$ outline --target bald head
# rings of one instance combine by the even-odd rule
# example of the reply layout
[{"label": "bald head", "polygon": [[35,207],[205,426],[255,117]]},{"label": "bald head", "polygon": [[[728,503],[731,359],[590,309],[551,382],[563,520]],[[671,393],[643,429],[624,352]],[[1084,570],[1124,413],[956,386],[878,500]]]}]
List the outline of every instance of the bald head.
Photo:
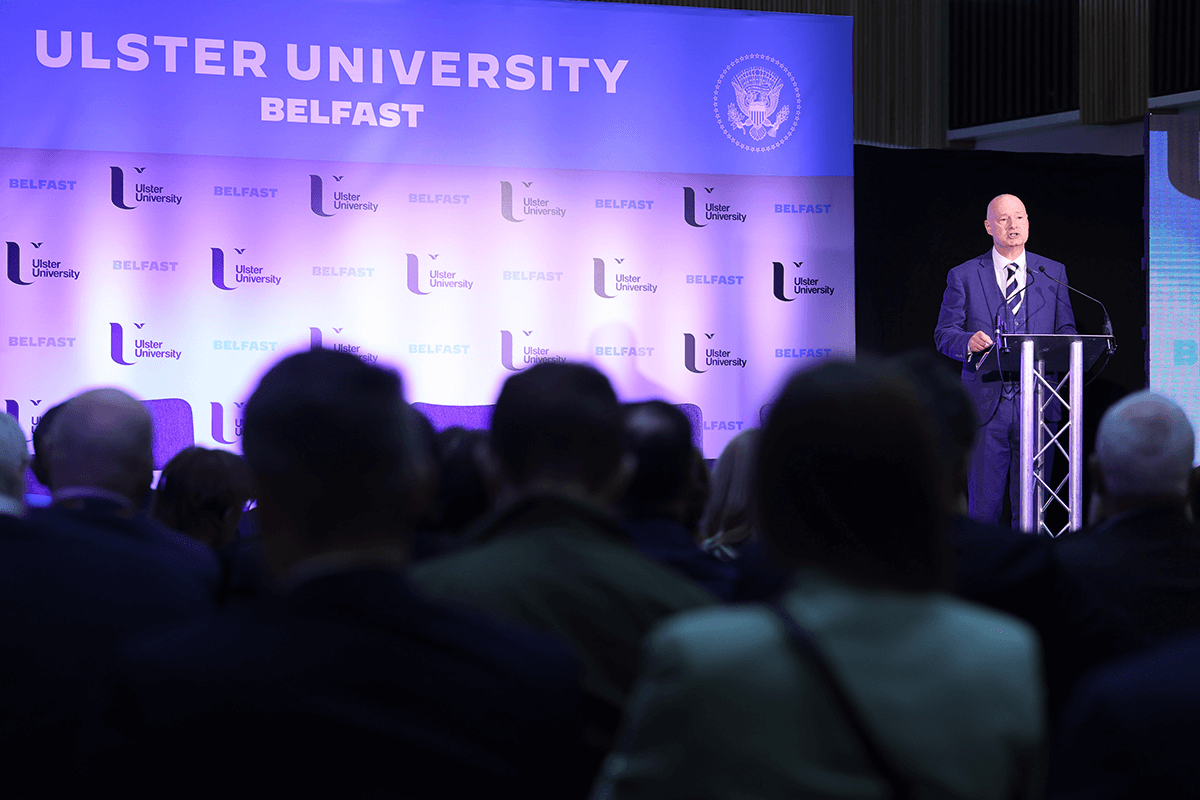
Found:
[{"label": "bald head", "polygon": [[75,397],[62,406],[49,433],[49,463],[53,492],[68,487],[98,488],[119,493],[138,504],[149,487],[153,468],[151,417],[143,406],[126,392],[107,388],[89,391]]},{"label": "bald head", "polygon": [[1194,452],[1194,434],[1192,426],[1180,406],[1161,396],[1144,391],[1129,396],[1110,408],[1101,421],[1097,434],[1094,462],[1103,482],[1105,495],[1123,499],[1187,497]]},{"label": "bald head", "polygon": [[1025,207],[1021,200],[1013,195],[1003,194],[993,198],[988,205],[984,229],[992,236],[997,252],[1007,258],[1014,258],[1024,251],[1029,232],[1029,222]]},{"label": "bald head", "polygon": [[16,420],[6,413],[0,413],[0,495],[12,499],[19,500],[23,497],[25,484],[25,472],[30,460],[27,443],[24,434]]}]

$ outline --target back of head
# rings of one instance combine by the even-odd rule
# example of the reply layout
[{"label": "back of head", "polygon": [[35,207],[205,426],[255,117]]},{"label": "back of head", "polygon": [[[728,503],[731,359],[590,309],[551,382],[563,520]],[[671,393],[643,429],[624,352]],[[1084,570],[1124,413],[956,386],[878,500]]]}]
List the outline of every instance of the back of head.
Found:
[{"label": "back of head", "polygon": [[1194,431],[1183,410],[1167,398],[1145,391],[1128,396],[1112,406],[1104,415],[1097,431],[1095,459],[1102,476],[1105,495],[1123,499],[1187,498],[1194,451]]},{"label": "back of head", "polygon": [[938,588],[943,583],[945,562],[944,543],[945,510],[936,445],[926,414],[908,382],[877,363],[832,362],[793,376],[772,409],[761,437],[756,472],[756,511],[762,533],[781,556],[796,565],[817,565],[861,584],[920,591]]},{"label": "back of head", "polygon": [[637,461],[636,470],[627,489],[623,503],[626,513],[633,518],[664,512],[667,505],[682,503],[690,484],[694,450],[690,421],[680,409],[663,401],[655,400],[625,406],[625,430],[628,443]]},{"label": "back of head", "polygon": [[33,452],[31,467],[34,475],[41,484],[47,487],[51,486],[52,482],[49,472],[49,431],[53,428],[53,423],[65,403],[50,407],[43,412],[37,425],[33,430],[32,436]]},{"label": "back of head", "polygon": [[258,484],[261,510],[269,497],[275,512],[284,515],[306,548],[317,550],[376,538],[405,528],[415,486],[420,483],[418,451],[402,399],[400,378],[396,372],[370,366],[348,353],[321,349],[288,356],[268,371],[245,406],[243,451]]},{"label": "back of head", "polygon": [[452,427],[440,432],[437,437],[439,472],[438,495],[438,517],[441,531],[448,533],[460,532],[489,511],[492,499],[492,491],[482,466],[487,450],[488,435],[483,431]]},{"label": "back of head", "polygon": [[966,391],[959,376],[948,369],[942,357],[928,351],[913,351],[897,359],[897,364],[902,373],[911,383],[919,400],[926,408],[933,424],[943,473],[948,480],[948,490],[953,495],[957,495],[965,502],[970,458],[978,433],[979,422],[974,403]]},{"label": "back of head", "polygon": [[760,429],[749,429],[741,432],[726,445],[715,463],[711,478],[711,491],[700,522],[700,534],[703,540],[714,545],[735,545],[751,537],[754,531],[751,509],[754,467],[760,435]]},{"label": "back of head", "polygon": [[140,403],[127,393],[112,387],[83,392],[62,405],[48,433],[48,466],[54,492],[69,487],[97,488],[124,495],[137,505],[148,491],[153,471],[153,429],[150,415]]},{"label": "back of head", "polygon": [[506,380],[495,406],[491,431],[492,447],[510,481],[518,487],[524,487],[535,481],[580,482],[591,490],[600,490],[617,471],[624,453],[622,413],[617,398],[607,378],[594,368],[583,364],[542,362]]},{"label": "back of head", "polygon": [[25,471],[30,461],[28,447],[24,434],[16,420],[7,413],[0,413],[0,496],[19,501],[23,499],[25,483]]},{"label": "back of head", "polygon": [[232,537],[244,506],[254,493],[249,468],[243,459],[231,452],[190,446],[177,454],[165,465],[154,495],[152,516],[164,524],[215,548],[226,544]]}]

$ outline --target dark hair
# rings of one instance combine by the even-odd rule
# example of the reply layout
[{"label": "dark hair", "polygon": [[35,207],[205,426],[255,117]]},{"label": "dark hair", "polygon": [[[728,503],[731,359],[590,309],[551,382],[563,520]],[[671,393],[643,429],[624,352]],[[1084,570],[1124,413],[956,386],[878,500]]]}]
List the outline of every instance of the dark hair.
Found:
[{"label": "dark hair", "polygon": [[33,453],[30,466],[35,478],[42,484],[49,487],[51,479],[45,443],[51,429],[54,417],[60,412],[65,403],[61,403],[45,410],[40,418],[39,422],[32,432]]},{"label": "dark hair", "polygon": [[492,419],[491,436],[493,449],[510,480],[520,486],[539,476],[560,475],[582,480],[589,488],[598,489],[609,479],[617,468],[624,451],[621,409],[609,380],[596,369],[583,364],[542,362],[506,380],[497,401]]},{"label": "dark hair", "polygon": [[636,471],[629,485],[623,503],[626,512],[632,517],[652,512],[664,504],[680,499],[688,488],[694,450],[690,420],[678,407],[660,400],[625,405],[625,431],[630,448],[637,459]]},{"label": "dark hair", "polygon": [[756,513],[762,533],[781,557],[797,565],[819,565],[858,583],[911,590],[932,590],[943,585],[946,561],[944,549],[945,506],[931,425],[910,384],[879,363],[832,362],[792,376],[771,411],[760,439],[756,468]]},{"label": "dark hair", "polygon": [[957,375],[952,374],[941,356],[928,351],[912,351],[901,356],[896,361],[904,377],[911,382],[919,400],[927,409],[934,424],[939,453],[945,469],[952,470],[958,467],[970,454],[977,438],[979,423],[974,403]]},{"label": "dark hair", "polygon": [[301,528],[301,533],[317,546],[353,540],[367,534],[397,531],[410,521],[407,515],[414,505],[414,493],[423,484],[420,456],[402,398],[400,376],[395,372],[368,365],[349,353],[320,349],[288,356],[266,373],[245,406],[243,450],[263,494],[271,496]]},{"label": "dark hair", "polygon": [[253,480],[248,466],[242,458],[230,452],[194,446],[180,451],[164,467],[155,491],[151,515],[167,526],[214,547],[226,544],[228,513],[233,510],[239,516],[247,501],[254,496]]},{"label": "dark hair", "polygon": [[440,529],[447,533],[458,533],[489,511],[492,501],[491,494],[478,460],[481,450],[487,446],[488,438],[486,432],[458,427],[451,427],[440,432],[437,436],[439,471],[438,498]]}]

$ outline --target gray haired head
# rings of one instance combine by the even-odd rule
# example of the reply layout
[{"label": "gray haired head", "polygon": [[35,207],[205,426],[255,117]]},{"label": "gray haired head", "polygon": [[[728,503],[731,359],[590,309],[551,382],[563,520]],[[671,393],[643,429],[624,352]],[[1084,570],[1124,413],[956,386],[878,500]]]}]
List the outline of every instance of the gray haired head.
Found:
[{"label": "gray haired head", "polygon": [[1113,497],[1129,498],[1187,496],[1195,446],[1194,431],[1186,415],[1178,405],[1165,397],[1143,390],[1124,398],[1106,412],[1099,425],[1095,449],[1095,458],[1103,479],[1106,494]]}]

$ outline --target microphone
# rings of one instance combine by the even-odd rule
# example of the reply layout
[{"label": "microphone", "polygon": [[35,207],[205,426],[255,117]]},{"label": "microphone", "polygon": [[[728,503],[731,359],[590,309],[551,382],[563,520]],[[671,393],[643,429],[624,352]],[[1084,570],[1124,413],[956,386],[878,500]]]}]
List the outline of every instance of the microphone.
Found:
[{"label": "microphone", "polygon": [[[1113,336],[1113,330],[1111,320],[1106,308],[1102,302],[1095,298],[1073,287],[1066,283],[1055,278],[1047,273],[1044,265],[1039,265],[1038,271],[1045,275],[1049,279],[1082,296],[1097,303],[1101,308],[1104,315],[1104,334],[1108,336]],[[1109,345],[1110,352],[1114,348],[1111,339]]]}]

